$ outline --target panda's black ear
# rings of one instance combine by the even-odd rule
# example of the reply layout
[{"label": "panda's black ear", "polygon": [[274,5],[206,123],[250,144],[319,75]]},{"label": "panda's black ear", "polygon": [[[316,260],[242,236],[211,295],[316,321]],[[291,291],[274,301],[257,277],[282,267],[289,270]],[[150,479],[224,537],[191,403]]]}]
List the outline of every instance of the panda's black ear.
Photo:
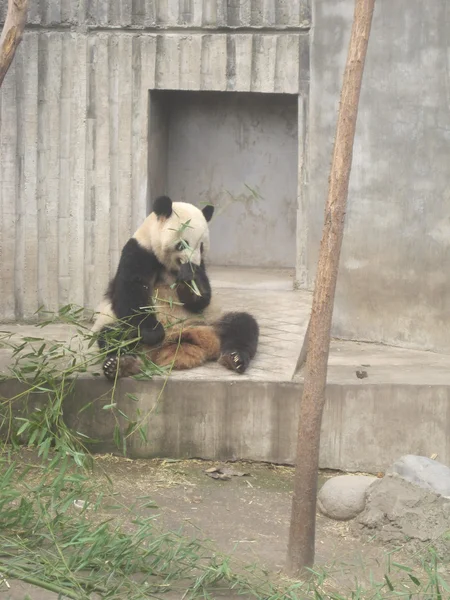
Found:
[{"label": "panda's black ear", "polygon": [[202,211],[205,218],[208,223],[211,219],[213,215],[214,211],[214,206],[212,205],[208,205],[204,207]]},{"label": "panda's black ear", "polygon": [[171,216],[172,212],[172,200],[167,196],[160,196],[155,199],[153,206],[153,210],[158,217],[163,217],[167,218]]}]

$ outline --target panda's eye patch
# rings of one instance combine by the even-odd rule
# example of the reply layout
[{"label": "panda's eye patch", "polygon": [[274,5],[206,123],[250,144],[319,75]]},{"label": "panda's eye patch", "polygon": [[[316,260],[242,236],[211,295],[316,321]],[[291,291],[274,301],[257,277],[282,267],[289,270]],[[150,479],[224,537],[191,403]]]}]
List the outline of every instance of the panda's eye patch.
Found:
[{"label": "panda's eye patch", "polygon": [[186,241],[182,240],[175,246],[175,250],[179,252],[183,251],[185,249],[189,249],[189,245]]}]

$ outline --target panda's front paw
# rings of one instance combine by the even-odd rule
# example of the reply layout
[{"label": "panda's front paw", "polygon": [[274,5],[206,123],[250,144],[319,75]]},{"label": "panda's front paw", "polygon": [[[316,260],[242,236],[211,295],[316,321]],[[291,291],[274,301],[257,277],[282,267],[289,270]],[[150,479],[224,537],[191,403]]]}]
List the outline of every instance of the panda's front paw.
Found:
[{"label": "panda's front paw", "polygon": [[109,356],[105,361],[103,365],[103,370],[105,377],[109,380],[115,380],[117,375],[117,371],[119,366],[119,362],[117,356]]},{"label": "panda's front paw", "polygon": [[223,353],[218,362],[227,368],[236,372],[239,374],[244,374],[249,364],[250,360],[245,354],[235,351],[228,353],[224,354]]}]

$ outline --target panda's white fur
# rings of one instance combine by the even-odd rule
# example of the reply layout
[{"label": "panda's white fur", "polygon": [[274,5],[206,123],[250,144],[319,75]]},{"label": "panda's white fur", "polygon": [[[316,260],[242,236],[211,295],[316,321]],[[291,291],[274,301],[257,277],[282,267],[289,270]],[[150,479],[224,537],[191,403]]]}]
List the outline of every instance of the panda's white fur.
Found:
[{"label": "panda's white fur", "polygon": [[[162,281],[155,284],[154,297],[149,299],[149,304],[153,301],[157,319],[166,327],[175,327],[178,322],[182,327],[194,323],[202,323],[209,324],[216,320],[221,314],[220,308],[215,304],[213,299],[201,315],[194,315],[182,307],[177,300],[176,291],[170,287],[175,283],[176,277],[170,273],[176,270],[180,263],[190,262],[195,265],[200,265],[203,251],[203,260],[207,256],[210,245],[208,224],[202,211],[198,208],[191,204],[182,202],[172,202],[172,214],[167,218],[159,218],[153,211],[132,236],[140,246],[154,253],[159,262],[167,269]],[[106,297],[98,307],[95,321],[92,328],[92,332],[99,332],[106,326],[113,324],[117,319],[110,300]],[[187,244],[180,250],[175,252],[175,247],[183,239]],[[201,244],[203,248],[201,253]]]}]

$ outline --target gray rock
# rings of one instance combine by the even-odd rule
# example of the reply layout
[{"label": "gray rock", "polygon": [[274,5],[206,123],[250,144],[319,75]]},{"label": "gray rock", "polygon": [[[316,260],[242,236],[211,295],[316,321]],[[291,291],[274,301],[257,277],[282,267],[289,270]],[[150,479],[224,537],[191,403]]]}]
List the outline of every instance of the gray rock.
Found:
[{"label": "gray rock", "polygon": [[390,473],[370,486],[367,494],[365,507],[352,524],[351,528],[355,534],[366,534],[370,539],[375,535],[378,541],[396,546],[400,543],[412,551],[418,551],[431,543],[438,553],[448,561],[450,556],[450,539],[447,535],[450,528],[450,500],[424,487],[416,485],[394,473]]},{"label": "gray rock", "polygon": [[318,495],[318,507],[321,513],[330,518],[337,520],[349,520],[355,518],[358,514],[362,512],[365,506],[366,494],[369,487],[378,478],[374,477],[359,475],[344,475],[329,479],[323,486]]},{"label": "gray rock", "polygon": [[397,461],[388,469],[387,474],[397,474],[402,478],[416,485],[429,490],[446,497],[450,497],[450,468],[436,461],[423,456],[407,455],[401,458]]}]

